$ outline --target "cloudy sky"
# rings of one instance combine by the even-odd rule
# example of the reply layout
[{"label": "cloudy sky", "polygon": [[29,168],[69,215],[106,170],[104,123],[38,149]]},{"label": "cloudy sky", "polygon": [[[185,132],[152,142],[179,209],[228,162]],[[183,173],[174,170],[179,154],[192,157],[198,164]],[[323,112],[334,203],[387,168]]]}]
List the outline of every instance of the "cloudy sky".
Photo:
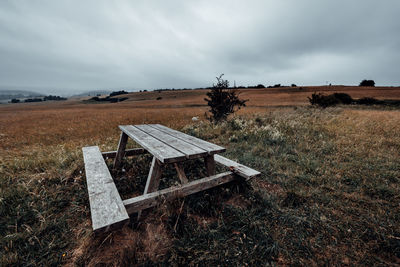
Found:
[{"label": "cloudy sky", "polygon": [[400,85],[400,0],[329,0],[211,1],[130,1],[88,0],[84,1],[62,0],[0,0],[0,88],[30,88],[40,92],[75,93],[90,89],[136,89],[200,87],[211,86],[218,74],[223,73],[227,79],[239,85],[249,85],[261,83],[268,85],[276,84],[321,85],[328,83],[357,85],[362,79],[374,79],[377,85]]}]

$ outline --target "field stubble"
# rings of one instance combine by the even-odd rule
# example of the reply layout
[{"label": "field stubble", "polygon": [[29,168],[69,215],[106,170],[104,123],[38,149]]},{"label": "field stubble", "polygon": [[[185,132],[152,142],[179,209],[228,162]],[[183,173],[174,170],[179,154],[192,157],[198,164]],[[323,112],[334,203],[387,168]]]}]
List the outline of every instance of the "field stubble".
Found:
[{"label": "field stubble", "polygon": [[[266,109],[252,106],[223,124],[215,125],[203,121],[192,123],[190,118],[204,114],[206,108],[197,106],[168,108],[129,107],[132,103],[121,105],[81,105],[68,103],[57,107],[28,105],[28,112],[15,107],[2,110],[0,117],[0,162],[1,196],[0,203],[1,265],[47,265],[65,263],[71,265],[85,265],[108,264],[115,265],[165,263],[176,265],[216,264],[229,265],[257,265],[269,263],[283,265],[376,265],[399,264],[400,252],[400,112],[397,110],[338,108],[317,109],[305,107]],[[96,238],[91,232],[81,147],[87,145],[99,145],[103,151],[116,149],[119,134],[117,124],[160,123],[227,147],[226,156],[261,171],[263,176],[252,180],[249,184],[235,183],[168,203],[152,210],[138,227],[131,226]],[[143,189],[151,158],[146,155],[124,161],[124,172],[113,172],[117,186],[124,198],[140,193]],[[185,164],[189,179],[206,175],[200,160]],[[168,167],[160,186],[168,186],[175,182],[176,172]]]}]

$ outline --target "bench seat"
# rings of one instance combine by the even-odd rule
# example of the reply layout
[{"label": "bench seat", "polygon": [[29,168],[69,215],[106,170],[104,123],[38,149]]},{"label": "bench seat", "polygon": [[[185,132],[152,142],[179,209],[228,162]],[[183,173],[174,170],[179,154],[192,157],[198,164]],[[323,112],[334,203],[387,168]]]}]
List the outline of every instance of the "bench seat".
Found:
[{"label": "bench seat", "polygon": [[262,174],[258,171],[236,162],[222,156],[218,155],[214,155],[214,159],[216,163],[224,166],[229,168],[231,171],[240,176],[244,178],[245,178],[246,181]]},{"label": "bench seat", "polygon": [[119,227],[130,220],[122,200],[115,185],[111,175],[100,151],[98,146],[82,147],[89,198],[93,231],[96,233],[107,231],[115,227]]}]

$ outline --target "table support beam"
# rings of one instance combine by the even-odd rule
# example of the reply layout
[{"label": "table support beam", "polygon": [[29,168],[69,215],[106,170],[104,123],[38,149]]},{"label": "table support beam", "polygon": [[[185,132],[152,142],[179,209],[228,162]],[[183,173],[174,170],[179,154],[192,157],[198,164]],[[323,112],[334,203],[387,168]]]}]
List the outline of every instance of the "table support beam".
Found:
[{"label": "table support beam", "polygon": [[174,163],[174,166],[177,172],[179,178],[182,184],[184,184],[188,183],[188,180],[185,174],[183,167],[181,163]]},{"label": "table support beam", "polygon": [[128,135],[123,132],[121,132],[120,140],[119,141],[117,153],[114,162],[114,169],[118,169],[120,166],[122,162],[122,159],[125,153],[126,146],[128,139]]},{"label": "table support beam", "polygon": [[[163,170],[164,164],[162,163],[154,156],[152,160],[152,162],[149,174],[147,179],[145,188],[143,196],[144,195],[157,191],[159,186],[160,180]],[[137,217],[137,221],[139,221],[141,216],[141,211],[139,211]]]},{"label": "table support beam", "polygon": [[230,172],[223,173],[193,181],[180,186],[172,187],[140,196],[125,200],[123,202],[128,214],[133,214],[137,212],[140,214],[141,210],[156,206],[162,203],[176,198],[183,197],[221,185],[237,179],[237,176]]},{"label": "table support beam", "polygon": [[204,158],[206,169],[208,176],[216,175],[215,174],[215,164],[214,155],[209,155],[205,157]]},{"label": "table support beam", "polygon": [[144,192],[144,194],[150,193],[158,190],[158,185],[159,187],[160,180],[163,170],[163,164],[155,157],[153,157],[153,158],[149,174],[147,180]]}]

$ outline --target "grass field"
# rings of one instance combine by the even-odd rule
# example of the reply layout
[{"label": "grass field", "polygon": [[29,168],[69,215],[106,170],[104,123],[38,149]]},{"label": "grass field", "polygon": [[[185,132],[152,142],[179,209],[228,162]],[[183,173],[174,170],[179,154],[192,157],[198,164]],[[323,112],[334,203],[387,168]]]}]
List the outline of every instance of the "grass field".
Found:
[{"label": "grass field", "polygon": [[[76,99],[63,102],[33,103],[0,106],[0,265],[55,265],[60,264],[84,266],[108,265],[121,266],[132,264],[141,265],[163,264],[176,265],[265,265],[269,263],[280,265],[400,265],[400,110],[394,108],[345,106],[323,109],[309,107],[307,97],[314,92],[345,92],[356,98],[368,96],[380,99],[400,99],[400,89],[393,87],[374,88],[329,86],[315,87],[268,89],[247,89],[242,91],[241,97],[250,100],[247,107],[224,123],[214,125],[204,121],[192,122],[193,115],[202,117],[206,111],[204,90],[133,93],[125,102],[110,104],[86,104]],[[92,234],[81,147],[89,145],[99,145],[102,151],[116,150],[119,135],[118,124],[160,123],[227,147],[226,156],[261,171],[262,175],[248,183],[235,183],[168,203],[154,209],[144,218],[141,224],[96,237]],[[126,159],[124,163],[125,172],[113,172],[116,184],[124,198],[140,194],[143,190],[150,164],[149,155]],[[189,180],[206,175],[201,161],[192,161],[185,165]],[[176,172],[171,167],[166,171],[161,184],[163,188],[176,181]]]}]

